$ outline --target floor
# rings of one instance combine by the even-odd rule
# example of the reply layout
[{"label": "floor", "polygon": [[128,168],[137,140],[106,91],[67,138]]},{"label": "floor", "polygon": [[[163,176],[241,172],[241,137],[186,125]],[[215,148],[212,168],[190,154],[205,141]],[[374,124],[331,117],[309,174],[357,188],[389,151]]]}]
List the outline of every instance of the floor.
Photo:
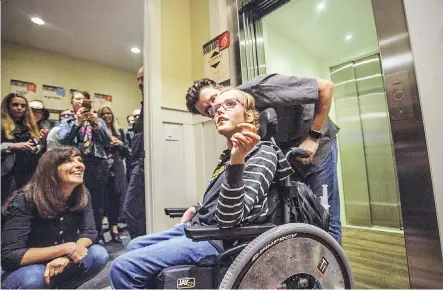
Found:
[{"label": "floor", "polygon": [[403,234],[372,230],[352,228],[347,227],[343,229],[343,247],[351,263],[356,283],[356,288],[361,289],[405,289],[409,288],[409,281],[405,247]]},{"label": "floor", "polygon": [[105,242],[105,247],[108,251],[110,258],[105,268],[95,277],[89,281],[80,286],[79,289],[110,289],[109,276],[109,269],[110,265],[114,259],[123,253],[126,246],[130,239],[128,232],[125,230],[120,233],[123,243],[121,244],[115,243],[110,241],[111,239],[109,232],[104,233],[106,244]]},{"label": "floor", "polygon": [[[409,288],[408,272],[405,251],[403,234],[347,227],[343,229],[343,246],[351,263],[356,283],[356,288],[361,289],[405,289]],[[125,230],[121,235],[124,244],[118,244],[108,241],[105,246],[109,252],[110,256],[110,260],[104,270],[97,276],[93,279],[82,285],[79,289],[110,289],[109,284],[109,267],[113,259],[124,252],[124,247],[129,241],[129,236]],[[105,233],[105,239],[109,241],[110,237],[109,233]]]}]

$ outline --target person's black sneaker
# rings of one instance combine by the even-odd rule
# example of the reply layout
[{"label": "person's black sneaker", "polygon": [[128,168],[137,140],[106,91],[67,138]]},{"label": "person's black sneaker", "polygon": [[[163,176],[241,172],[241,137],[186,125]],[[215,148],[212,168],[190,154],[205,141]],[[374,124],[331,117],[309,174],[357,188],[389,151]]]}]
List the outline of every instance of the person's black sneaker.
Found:
[{"label": "person's black sneaker", "polygon": [[120,233],[115,233],[111,231],[110,230],[111,239],[113,242],[118,243],[122,243],[122,240],[119,234]]}]

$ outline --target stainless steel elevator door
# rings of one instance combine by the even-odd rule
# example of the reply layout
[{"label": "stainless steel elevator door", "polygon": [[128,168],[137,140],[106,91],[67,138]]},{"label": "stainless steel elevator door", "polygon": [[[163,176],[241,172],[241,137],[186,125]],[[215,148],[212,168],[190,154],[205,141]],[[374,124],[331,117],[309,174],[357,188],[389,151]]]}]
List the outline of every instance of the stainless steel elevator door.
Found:
[{"label": "stainless steel elevator door", "polygon": [[341,129],[339,136],[340,152],[344,186],[343,190],[348,224],[362,226],[375,226],[401,229],[401,224],[399,200],[389,121],[379,57],[378,53],[364,58],[335,67],[331,68],[331,79],[336,84],[335,99],[337,122]]}]

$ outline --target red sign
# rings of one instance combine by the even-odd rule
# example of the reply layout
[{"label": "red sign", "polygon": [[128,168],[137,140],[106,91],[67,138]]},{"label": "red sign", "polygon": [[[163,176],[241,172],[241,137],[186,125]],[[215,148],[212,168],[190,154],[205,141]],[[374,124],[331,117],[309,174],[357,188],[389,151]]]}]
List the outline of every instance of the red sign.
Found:
[{"label": "red sign", "polygon": [[36,92],[36,84],[34,83],[27,83],[27,90],[29,91]]},{"label": "red sign", "polygon": [[221,34],[218,38],[218,45],[219,51],[221,51],[226,48],[230,46],[230,35],[229,31],[224,32],[226,33]]}]

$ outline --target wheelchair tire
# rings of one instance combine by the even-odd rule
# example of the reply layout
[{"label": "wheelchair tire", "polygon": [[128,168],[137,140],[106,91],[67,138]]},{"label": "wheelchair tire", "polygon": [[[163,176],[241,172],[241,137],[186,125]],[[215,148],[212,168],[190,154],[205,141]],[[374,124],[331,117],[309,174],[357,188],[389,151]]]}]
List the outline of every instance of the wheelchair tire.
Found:
[{"label": "wheelchair tire", "polygon": [[289,278],[300,274],[307,275],[321,284],[323,288],[343,288],[350,289],[354,288],[354,279],[350,264],[342,248],[328,233],[314,226],[306,224],[292,223],[276,227],[264,233],[255,239],[239,254],[226,273],[220,285],[219,289],[279,289],[281,284]]}]

